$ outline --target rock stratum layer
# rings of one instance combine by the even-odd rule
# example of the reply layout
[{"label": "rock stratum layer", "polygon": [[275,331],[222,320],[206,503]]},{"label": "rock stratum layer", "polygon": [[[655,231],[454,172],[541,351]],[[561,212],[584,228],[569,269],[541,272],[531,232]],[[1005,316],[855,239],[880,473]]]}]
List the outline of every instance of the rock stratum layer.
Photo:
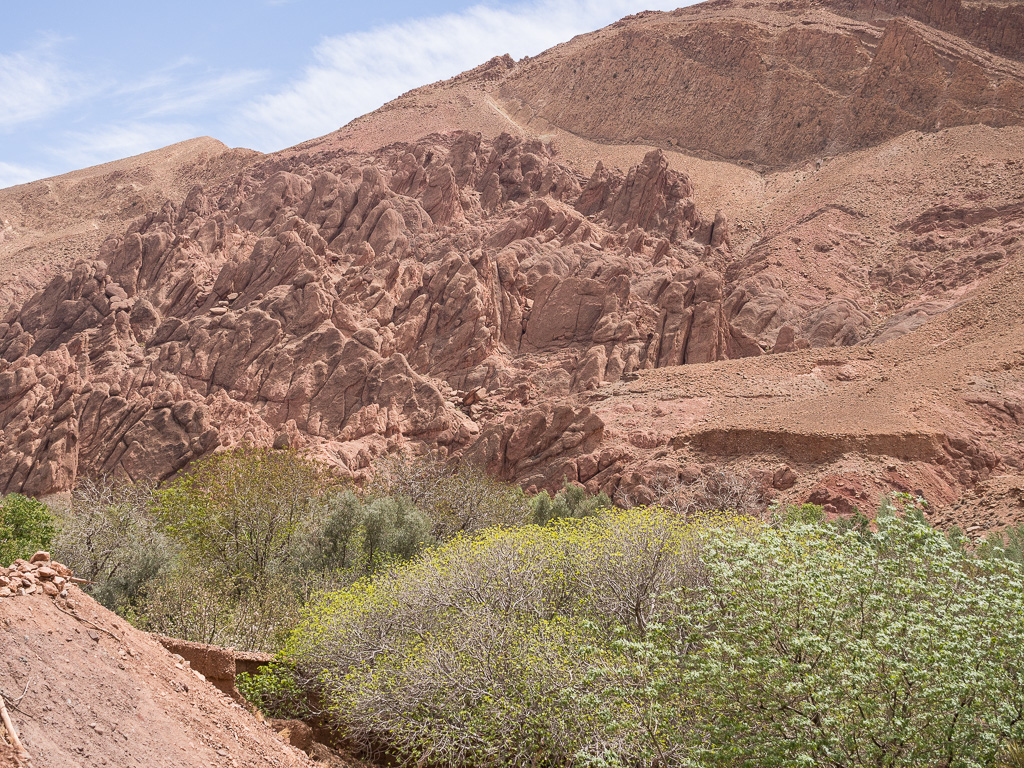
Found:
[{"label": "rock stratum layer", "polygon": [[640,502],[714,464],[755,477],[786,499],[812,499],[837,512],[871,508],[885,489],[921,491],[935,503],[938,520],[984,530],[1024,518],[1019,480],[1024,464],[1024,326],[1020,277],[1024,222],[1024,67],[1019,60],[1020,4],[890,2],[707,3],[668,14],[641,14],[522,62],[500,57],[458,78],[414,91],[337,132],[274,155],[219,154],[174,176],[194,181],[102,243],[94,258],[67,267],[30,299],[12,300],[0,326],[0,490],[44,494],[65,490],[87,473],[162,480],[208,452],[243,442],[307,449],[359,478],[386,452],[431,449],[480,462],[502,477],[540,489],[571,480]]}]

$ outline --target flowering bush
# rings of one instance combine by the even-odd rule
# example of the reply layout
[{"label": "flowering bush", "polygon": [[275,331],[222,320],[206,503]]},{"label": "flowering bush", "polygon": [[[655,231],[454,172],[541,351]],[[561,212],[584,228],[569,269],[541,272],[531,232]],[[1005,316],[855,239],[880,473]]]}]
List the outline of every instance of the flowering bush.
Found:
[{"label": "flowering bush", "polygon": [[[807,765],[990,766],[1004,741],[1024,735],[1024,581],[1020,568],[973,559],[915,516],[889,514],[877,518],[877,531],[869,536],[820,524],[768,530],[753,538],[715,537],[704,550],[710,579],[699,591],[677,594],[681,610],[666,621],[662,646],[684,662],[678,684],[699,693],[703,703],[699,729],[706,742],[692,753],[706,764],[737,766]],[[695,643],[688,653],[680,642]]]},{"label": "flowering bush", "polygon": [[273,683],[280,689],[282,672],[324,707],[322,715],[347,738],[372,751],[378,747],[424,765],[725,766],[991,766],[1007,744],[1024,737],[1024,575],[1015,562],[975,559],[912,514],[884,513],[874,529],[845,530],[805,514],[769,524],[734,515],[708,516],[687,522],[661,509],[641,509],[459,537],[390,572],[321,599],[288,641]]}]

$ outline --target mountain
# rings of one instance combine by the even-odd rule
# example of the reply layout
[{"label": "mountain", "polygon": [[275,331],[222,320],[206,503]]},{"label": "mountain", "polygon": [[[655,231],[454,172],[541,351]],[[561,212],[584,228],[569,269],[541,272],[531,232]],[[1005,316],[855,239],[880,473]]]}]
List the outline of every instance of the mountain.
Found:
[{"label": "mountain", "polygon": [[[454,125],[488,133],[519,130],[562,138],[564,133],[599,144],[651,144],[764,170],[777,170],[870,146],[913,130],[928,132],[963,125],[1020,126],[1024,112],[1024,89],[1019,58],[1024,47],[1024,13],[1019,3],[983,6],[987,26],[978,28],[973,17],[955,21],[974,5],[966,3],[903,3],[737,2],[717,0],[667,13],[642,13],[518,63],[502,58],[452,81],[415,91],[347,127],[331,138],[342,146],[366,151],[399,138],[407,142]],[[959,7],[963,13],[937,14],[940,7]],[[980,48],[958,34],[992,44]],[[997,54],[1016,51],[1012,60]],[[324,146],[322,139],[303,146]]]},{"label": "mountain", "polygon": [[245,162],[260,155],[249,150],[231,150],[215,139],[205,137],[183,142],[137,156],[18,186],[0,189],[0,306],[8,306],[42,288],[52,277],[80,260],[94,257],[105,239],[121,233],[133,219],[168,200],[179,204],[194,184],[214,182],[241,169]]},{"label": "mountain", "polygon": [[[1020,2],[713,2],[671,12],[639,14],[520,62],[502,56],[451,80],[420,88],[328,135],[271,155],[212,149],[198,171],[176,172],[153,186],[150,209],[102,243],[92,259],[69,265],[30,298],[16,275],[0,329],[0,488],[42,494],[66,490],[83,474],[110,472],[134,479],[168,477],[199,455],[241,442],[307,449],[360,478],[382,454],[409,447],[465,457],[530,488],[555,487],[567,478],[631,501],[647,501],[713,467],[726,467],[791,500],[813,500],[841,513],[873,507],[883,490],[921,492],[932,501],[935,520],[981,531],[1024,519],[1024,319],[1021,275],[1024,234],[1024,42]],[[0,214],[29,198],[15,187],[0,193]],[[43,247],[19,255],[23,275],[52,250]],[[117,186],[84,209],[118,208]],[[93,213],[71,211],[61,225],[71,230]]]}]

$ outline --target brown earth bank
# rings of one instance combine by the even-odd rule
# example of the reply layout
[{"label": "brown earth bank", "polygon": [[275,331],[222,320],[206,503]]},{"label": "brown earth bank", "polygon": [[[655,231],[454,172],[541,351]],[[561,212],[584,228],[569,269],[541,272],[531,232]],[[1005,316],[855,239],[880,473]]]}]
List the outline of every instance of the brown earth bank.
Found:
[{"label": "brown earth bank", "polygon": [[[567,478],[625,501],[645,502],[714,464],[742,473],[783,499],[823,502],[832,512],[870,511],[887,490],[921,491],[932,502],[936,521],[981,531],[1024,520],[1019,484],[1024,471],[1024,321],[1021,274],[1024,237],[1024,65],[1020,61],[1020,3],[707,2],[668,14],[643,13],[519,63],[502,56],[453,80],[419,89],[327,136],[268,156],[209,148],[199,170],[183,160],[153,190],[164,197],[77,265],[44,249],[16,254],[26,272],[46,252],[62,272],[32,297],[11,301],[0,326],[0,489],[42,495],[69,489],[81,476],[106,472],[132,479],[166,479],[197,457],[241,442],[303,448],[361,479],[384,453],[408,449],[470,459],[530,488],[553,488]],[[123,212],[116,184],[61,220],[71,230],[105,205]],[[0,191],[0,212],[14,200],[29,211],[29,192]],[[153,160],[142,157],[121,162],[141,174]],[[25,295],[17,274],[4,290]]]},{"label": "brown earth bank", "polygon": [[16,577],[30,586],[18,586],[14,595],[0,596],[0,691],[24,750],[20,755],[8,742],[12,734],[0,727],[0,764],[44,768],[153,766],[191,768],[195,766],[255,767],[317,765],[299,750],[286,743],[274,730],[208,681],[182,658],[165,649],[156,639],[136,629],[95,602],[73,585],[63,584],[53,596],[41,587],[52,584],[67,570],[57,563],[19,561],[0,575],[9,584]]}]

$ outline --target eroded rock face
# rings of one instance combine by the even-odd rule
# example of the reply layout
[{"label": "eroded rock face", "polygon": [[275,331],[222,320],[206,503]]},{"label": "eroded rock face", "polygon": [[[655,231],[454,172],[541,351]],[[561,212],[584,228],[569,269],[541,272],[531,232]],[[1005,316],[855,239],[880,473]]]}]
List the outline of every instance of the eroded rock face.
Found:
[{"label": "eroded rock face", "polygon": [[855,16],[871,18],[882,14],[905,15],[969,40],[979,46],[1018,60],[1024,58],[1024,7],[1017,3],[975,3],[963,0],[869,0],[828,0],[827,5]]},{"label": "eroded rock face", "polygon": [[[592,450],[601,427],[582,410],[534,406],[548,395],[586,390],[644,368],[761,354],[759,345],[730,323],[724,304],[724,277],[707,264],[729,247],[725,217],[699,213],[687,177],[671,170],[657,150],[625,176],[598,169],[586,180],[555,161],[549,146],[506,136],[485,143],[478,135],[456,134],[363,157],[341,158],[316,167],[270,160],[213,195],[196,186],[179,207],[169,204],[138,220],[121,236],[107,241],[95,261],[81,263],[6,317],[0,328],[0,430],[3,489],[42,494],[68,489],[82,473],[108,472],[134,479],[167,477],[198,456],[241,441],[315,449],[356,475],[376,456],[410,443],[455,454],[487,435],[475,452],[504,476],[551,484],[561,480],[553,457]],[[490,402],[466,405],[461,392],[479,392]],[[504,402],[513,415],[502,420],[492,405]]]},{"label": "eroded rock face", "polygon": [[[418,89],[334,134],[261,159],[247,156],[201,176],[207,187],[185,188],[104,243],[101,251],[0,317],[0,489],[42,494],[69,488],[86,472],[164,479],[198,456],[241,442],[309,450],[358,478],[378,455],[405,447],[467,457],[524,486],[555,488],[566,478],[635,503],[726,461],[793,499],[806,497],[834,475],[868,478],[855,494],[921,489],[942,504],[994,473],[1024,468],[1019,436],[1020,258],[1024,234],[1019,178],[1024,81],[1016,5],[906,0],[717,0],[666,14],[643,13],[519,63],[503,56],[445,83]],[[922,434],[929,450],[903,450]]]}]

